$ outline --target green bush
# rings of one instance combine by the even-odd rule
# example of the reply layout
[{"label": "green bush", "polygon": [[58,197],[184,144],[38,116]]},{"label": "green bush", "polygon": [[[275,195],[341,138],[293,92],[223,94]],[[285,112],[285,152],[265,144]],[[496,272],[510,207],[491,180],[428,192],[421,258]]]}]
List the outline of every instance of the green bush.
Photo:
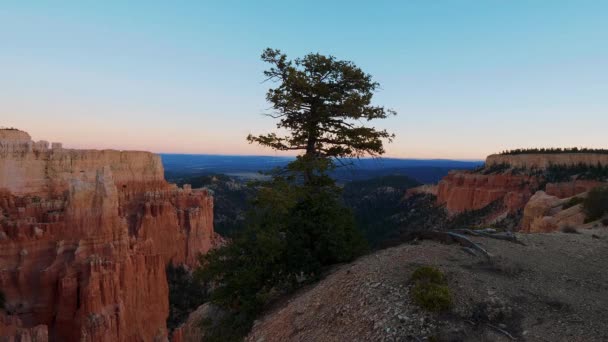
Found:
[{"label": "green bush", "polygon": [[604,187],[598,187],[591,190],[588,194],[583,203],[583,207],[586,215],[586,222],[591,222],[599,219],[603,217],[608,211],[608,188]]},{"label": "green bush", "polygon": [[452,305],[452,296],[448,286],[431,283],[417,283],[413,289],[413,297],[416,304],[426,310],[435,312],[446,311],[450,309]]},{"label": "green bush", "polygon": [[412,291],[413,299],[416,304],[426,310],[435,312],[446,311],[450,309],[452,305],[452,295],[447,283],[445,275],[436,268],[428,266],[422,266],[415,270],[412,275],[411,280],[414,284]]},{"label": "green bush", "polygon": [[583,164],[581,163],[576,165],[550,165],[545,171],[540,171],[538,175],[543,177],[545,182],[549,183],[564,182],[572,180],[575,175],[577,179],[605,181],[604,180],[608,179],[608,167],[601,165],[602,164],[593,165]]},{"label": "green bush", "polygon": [[573,197],[565,203],[563,204],[562,209],[564,209],[564,210],[575,206],[584,202],[584,198],[577,197]]},{"label": "green bush", "polygon": [[413,282],[428,282],[437,284],[442,285],[447,285],[447,283],[444,275],[441,271],[436,268],[429,266],[423,266],[416,269],[412,275],[411,280]]}]

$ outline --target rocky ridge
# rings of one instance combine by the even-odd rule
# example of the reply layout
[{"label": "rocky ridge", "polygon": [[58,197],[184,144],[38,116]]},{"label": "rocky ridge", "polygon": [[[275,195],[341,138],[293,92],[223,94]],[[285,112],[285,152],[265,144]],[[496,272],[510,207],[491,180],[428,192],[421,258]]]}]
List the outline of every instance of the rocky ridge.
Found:
[{"label": "rocky ridge", "polygon": [[43,341],[47,339],[58,341],[151,341],[167,339],[168,291],[165,268],[168,263],[196,265],[198,253],[204,253],[222,240],[213,232],[213,197],[204,189],[194,190],[187,186],[180,188],[166,182],[160,157],[151,153],[104,150],[74,150],[62,148],[62,144],[32,141],[27,133],[16,130],[0,130],[0,287],[7,297],[6,312],[0,315],[0,338]]},{"label": "rocky ridge", "polygon": [[[608,259],[606,242],[608,238],[606,229],[595,229],[579,234],[517,234],[521,244],[480,237],[470,238],[492,254],[491,258],[473,256],[457,246],[425,241],[421,243],[404,244],[363,257],[352,263],[335,267],[321,282],[304,289],[287,301],[270,310],[256,322],[246,341],[252,342],[295,341],[563,341],[604,341],[608,339],[606,307],[608,295],[607,278],[603,268]],[[444,272],[454,300],[451,310],[441,313],[428,312],[415,305],[412,298],[410,277],[416,268],[423,265],[436,267]]]}]

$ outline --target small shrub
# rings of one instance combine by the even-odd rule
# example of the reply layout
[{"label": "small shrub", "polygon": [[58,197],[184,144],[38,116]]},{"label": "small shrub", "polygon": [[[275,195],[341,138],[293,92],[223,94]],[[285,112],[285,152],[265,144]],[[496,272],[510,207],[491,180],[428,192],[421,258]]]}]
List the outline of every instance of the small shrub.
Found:
[{"label": "small shrub", "polygon": [[427,310],[436,312],[449,310],[452,305],[452,298],[450,290],[448,286],[431,283],[417,283],[413,289],[413,297],[416,304]]},{"label": "small shrub", "polygon": [[584,202],[584,198],[577,197],[573,197],[565,203],[563,204],[562,209],[564,209],[564,210],[575,206]]},{"label": "small shrub", "polygon": [[412,290],[413,299],[416,304],[425,310],[437,312],[449,310],[452,305],[452,296],[444,274],[437,269],[429,266],[422,266],[415,270],[410,280],[415,284]]},{"label": "small shrub", "polygon": [[583,203],[583,207],[586,215],[586,222],[591,222],[599,219],[605,215],[608,211],[608,188],[603,187],[599,187],[591,190],[588,195],[585,199]]},{"label": "small shrub", "polygon": [[416,269],[412,275],[411,280],[413,282],[426,282],[433,283],[441,285],[446,285],[447,283],[444,275],[441,271],[436,268],[429,266],[423,266]]},{"label": "small shrub", "polygon": [[568,225],[566,225],[562,227],[561,230],[563,233],[574,234],[580,234],[580,233],[575,227]]}]

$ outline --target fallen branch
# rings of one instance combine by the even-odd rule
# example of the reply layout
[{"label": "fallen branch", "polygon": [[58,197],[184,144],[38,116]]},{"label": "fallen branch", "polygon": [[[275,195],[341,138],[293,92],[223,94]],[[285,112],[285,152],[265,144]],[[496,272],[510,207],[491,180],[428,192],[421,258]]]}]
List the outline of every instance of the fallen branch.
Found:
[{"label": "fallen branch", "polygon": [[450,244],[456,243],[464,247],[469,249],[468,253],[473,252],[476,256],[477,252],[478,252],[489,258],[493,256],[484,249],[484,248],[472,241],[464,235],[453,232],[431,231],[422,231],[415,233],[415,238],[438,241],[443,243]]},{"label": "fallen branch", "polygon": [[512,340],[516,340],[517,339],[508,332],[503,329],[500,328],[489,323],[487,323],[485,324],[491,328],[492,328],[506,336],[510,339]]},{"label": "fallen branch", "polygon": [[462,247],[463,250],[469,254],[473,256],[478,256],[476,252],[472,249],[468,247]]},{"label": "fallen branch", "polygon": [[493,257],[486,250],[479,245],[475,243],[469,239],[465,236],[464,235],[452,232],[447,232],[448,235],[462,246],[470,248],[483,254],[488,258]]},{"label": "fallen branch", "polygon": [[508,241],[519,244],[526,245],[518,239],[515,235],[509,232],[501,233],[493,233],[488,230],[481,230],[461,229],[452,230],[452,231],[461,234],[491,238],[495,239]]}]

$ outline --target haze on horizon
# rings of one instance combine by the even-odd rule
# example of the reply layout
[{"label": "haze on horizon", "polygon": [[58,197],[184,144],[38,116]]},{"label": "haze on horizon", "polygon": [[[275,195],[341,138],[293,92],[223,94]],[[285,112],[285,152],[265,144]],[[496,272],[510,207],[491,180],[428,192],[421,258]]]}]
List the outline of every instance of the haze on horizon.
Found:
[{"label": "haze on horizon", "polygon": [[608,122],[608,20],[608,1],[480,1],[378,1],[366,4],[347,1],[224,1],[218,4],[199,0],[160,4],[107,1],[95,3],[41,1],[37,2],[7,1],[0,4],[0,74],[0,126],[15,127],[29,132],[35,140],[62,141],[67,147],[131,149],[178,153],[277,155],[270,150],[246,143],[247,133],[262,133],[274,126],[273,119],[260,115],[269,109],[264,96],[271,83],[262,83],[265,66],[258,58],[265,47],[279,48],[293,58],[312,52],[334,55],[338,58],[353,61],[383,86],[374,102],[396,110],[398,116],[377,124],[397,134],[397,139],[387,147],[387,157],[477,159],[502,150],[521,147],[605,147]]}]

